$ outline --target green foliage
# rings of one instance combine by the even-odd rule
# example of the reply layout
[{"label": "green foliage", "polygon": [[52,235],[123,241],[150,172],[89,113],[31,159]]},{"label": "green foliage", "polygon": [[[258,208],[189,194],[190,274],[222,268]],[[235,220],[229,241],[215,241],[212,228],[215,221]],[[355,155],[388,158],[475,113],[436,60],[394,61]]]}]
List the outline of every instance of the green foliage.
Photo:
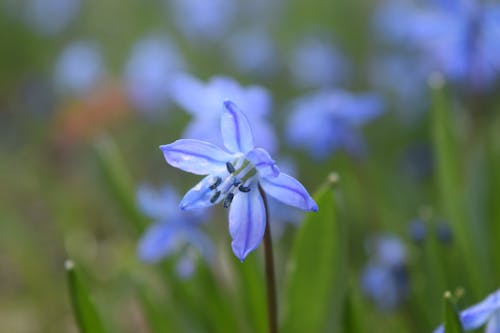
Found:
[{"label": "green foliage", "polygon": [[444,323],[445,333],[463,333],[464,331],[461,324],[459,314],[458,314],[454,300],[452,298],[451,293],[447,292],[444,296],[444,305],[445,309],[444,314],[445,312]]},{"label": "green foliage", "polygon": [[73,261],[67,259],[65,266],[70,295],[73,308],[74,315],[80,331],[80,333],[107,333],[97,310],[90,297],[89,293],[85,284]]},{"label": "green foliage", "polygon": [[345,249],[343,245],[344,236],[342,232],[341,224],[338,220],[333,192],[330,184],[322,187],[314,197],[319,207],[319,211],[308,215],[298,231],[294,241],[292,252],[288,265],[288,270],[283,316],[282,332],[320,332],[325,329],[325,325],[331,318],[331,310],[333,306],[343,302],[345,287]]}]

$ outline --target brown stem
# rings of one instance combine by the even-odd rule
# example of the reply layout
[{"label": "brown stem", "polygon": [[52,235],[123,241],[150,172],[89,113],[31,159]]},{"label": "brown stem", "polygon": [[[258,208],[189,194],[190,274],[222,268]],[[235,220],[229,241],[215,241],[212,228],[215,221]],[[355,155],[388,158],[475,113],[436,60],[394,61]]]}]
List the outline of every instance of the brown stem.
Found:
[{"label": "brown stem", "polygon": [[266,224],[264,238],[265,273],[266,277],[267,293],[268,322],[269,333],[278,333],[277,318],[277,307],[276,288],[275,279],[274,264],[272,244],[272,240],[269,222],[269,209],[266,195],[262,188],[259,186],[259,191],[262,197],[264,203],[266,218]]}]

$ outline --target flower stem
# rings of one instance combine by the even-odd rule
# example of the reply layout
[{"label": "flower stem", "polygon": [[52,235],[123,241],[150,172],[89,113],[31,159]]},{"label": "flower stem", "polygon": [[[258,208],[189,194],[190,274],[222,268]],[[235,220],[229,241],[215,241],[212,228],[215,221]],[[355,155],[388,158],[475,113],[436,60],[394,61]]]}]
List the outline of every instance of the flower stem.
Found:
[{"label": "flower stem", "polygon": [[259,184],[259,191],[262,197],[264,203],[266,218],[266,224],[264,238],[265,273],[266,277],[267,293],[268,319],[268,323],[269,333],[278,333],[277,318],[277,307],[276,290],[274,266],[271,231],[269,221],[269,209],[266,195]]}]

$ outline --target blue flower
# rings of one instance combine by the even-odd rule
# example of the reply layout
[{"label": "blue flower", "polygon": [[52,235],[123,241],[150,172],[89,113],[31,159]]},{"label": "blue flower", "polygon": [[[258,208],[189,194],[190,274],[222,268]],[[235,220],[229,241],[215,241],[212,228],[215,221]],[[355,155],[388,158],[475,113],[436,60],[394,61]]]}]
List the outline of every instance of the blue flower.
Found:
[{"label": "blue flower", "polygon": [[136,42],[133,47],[130,57],[126,65],[125,74],[125,83],[128,96],[135,107],[140,110],[150,112],[158,110],[166,105],[170,98],[169,91],[169,83],[174,75],[184,67],[184,62],[177,49],[168,39],[155,37],[147,37]]},{"label": "blue flower", "polygon": [[164,186],[160,191],[156,191],[149,186],[143,185],[137,190],[137,199],[139,207],[144,214],[155,221],[143,236],[138,245],[138,255],[141,260],[150,263],[155,263],[166,257],[178,256],[177,271],[180,277],[187,278],[194,272],[196,259],[201,256],[209,264],[213,259],[215,252],[212,242],[202,231],[199,226],[207,220],[201,213],[180,211],[177,206],[179,198],[175,190],[169,186]]},{"label": "blue flower", "polygon": [[443,72],[450,81],[460,83],[477,91],[491,86],[498,77],[500,69],[500,6],[493,4],[483,4],[473,1],[428,1],[428,6],[414,7],[408,4],[393,3],[385,7],[378,19],[378,23],[385,37],[414,49],[420,53],[422,61],[427,64],[430,70]]},{"label": "blue flower", "polygon": [[265,88],[258,86],[241,87],[234,79],[226,77],[214,77],[206,84],[187,74],[181,74],[172,79],[171,90],[172,99],[194,117],[184,132],[183,137],[197,139],[221,144],[219,133],[220,115],[222,107],[221,101],[230,98],[243,109],[247,110],[247,115],[255,129],[256,145],[264,148],[273,154],[277,148],[277,140],[273,129],[266,118],[270,110],[272,103],[271,96]]},{"label": "blue flower", "polygon": [[380,310],[385,311],[393,310],[397,306],[406,298],[409,292],[409,287],[408,272],[406,266],[406,250],[402,242],[396,237],[392,235],[381,235],[368,242],[367,251],[371,256],[369,262],[365,267],[362,274],[362,291],[371,299],[372,299]]},{"label": "blue flower", "polygon": [[25,6],[23,14],[27,24],[31,26],[35,32],[48,36],[53,36],[62,32],[74,19],[76,17],[82,6],[82,0],[31,0],[27,1],[18,1]]},{"label": "blue flower", "polygon": [[54,76],[55,84],[60,91],[72,95],[84,95],[90,92],[104,76],[104,64],[100,50],[95,43],[88,41],[76,41],[68,45],[62,52],[56,61],[54,72]]},{"label": "blue flower", "polygon": [[[476,329],[486,324],[486,328],[485,333],[500,333],[500,290],[497,290],[481,302],[470,307],[460,313],[460,318],[463,329],[467,331]],[[444,333],[444,327],[440,325],[433,333]]]},{"label": "blue flower", "polygon": [[292,56],[290,67],[292,78],[299,87],[308,88],[313,87],[317,88],[339,83],[345,80],[348,75],[348,66],[347,61],[343,55],[339,52],[335,46],[318,38],[304,38],[297,46]]},{"label": "blue flower", "polygon": [[306,148],[313,157],[321,159],[341,148],[354,156],[363,156],[365,147],[364,142],[356,129],[362,125],[372,120],[382,113],[382,102],[376,95],[370,94],[355,95],[341,90],[325,90],[297,99],[292,106],[292,113],[287,126],[287,134],[291,144],[295,146]]},{"label": "blue flower", "polygon": [[168,12],[171,16],[177,29],[191,42],[211,42],[219,40],[225,35],[236,16],[237,8],[237,2],[230,0],[213,0],[209,1],[203,0],[164,0]]},{"label": "blue flower", "polygon": [[194,174],[206,175],[198,184],[188,191],[180,203],[180,209],[185,210],[210,206],[222,202],[225,208],[229,208],[229,229],[232,240],[232,248],[235,255],[242,260],[259,245],[264,235],[266,220],[264,202],[259,190],[259,186],[269,195],[289,205],[309,211],[317,211],[318,207],[301,183],[292,177],[280,172],[274,161],[264,149],[254,147],[254,138],[248,121],[246,117],[232,101],[225,101],[221,121],[221,130],[222,138],[226,151],[208,142],[192,139],[182,139],[160,147],[167,162],[172,166]]}]

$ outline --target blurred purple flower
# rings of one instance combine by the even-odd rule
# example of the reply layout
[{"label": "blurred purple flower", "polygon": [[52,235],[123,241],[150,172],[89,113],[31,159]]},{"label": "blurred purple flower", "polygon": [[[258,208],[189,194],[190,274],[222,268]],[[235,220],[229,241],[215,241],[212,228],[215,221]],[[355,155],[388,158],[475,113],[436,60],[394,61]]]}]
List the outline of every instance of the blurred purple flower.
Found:
[{"label": "blurred purple flower", "polygon": [[64,94],[75,95],[85,95],[98,84],[105,74],[105,70],[102,57],[101,52],[96,43],[89,41],[76,41],[65,47],[57,59],[55,64],[54,73],[54,79],[57,89]]},{"label": "blurred purple flower", "polygon": [[359,127],[379,116],[383,110],[382,100],[374,94],[362,94],[356,95],[340,90],[324,90],[298,99],[292,103],[292,112],[287,125],[287,134],[290,144],[294,146],[306,148],[311,155],[318,159],[326,158],[330,154],[339,149],[343,149],[353,156],[360,157],[365,154],[365,145],[358,131]]},{"label": "blurred purple flower", "polygon": [[[500,333],[500,289],[491,294],[482,301],[468,308],[460,313],[460,318],[462,326],[465,331],[475,330],[480,327],[486,324],[485,333]],[[440,325],[433,333],[444,333],[445,331],[444,326]]]},{"label": "blurred purple flower", "polygon": [[214,41],[220,40],[229,30],[230,25],[236,16],[237,8],[237,2],[232,0],[213,0],[209,1],[203,0],[164,0],[168,14],[173,20],[178,30],[189,40],[193,42]]},{"label": "blurred purple flower", "polygon": [[134,105],[137,109],[149,112],[158,110],[165,106],[170,99],[169,90],[169,84],[175,74],[184,68],[184,62],[177,49],[167,38],[147,37],[136,42],[133,48],[125,70],[125,83],[128,95]]},{"label": "blurred purple flower", "polygon": [[294,178],[279,171],[274,161],[265,150],[254,146],[254,137],[247,118],[232,101],[225,101],[220,126],[225,150],[209,142],[191,139],[182,139],[160,147],[163,152],[166,161],[172,166],[194,174],[206,175],[201,181],[186,193],[180,204],[181,210],[187,210],[209,206],[222,202],[225,208],[229,208],[229,229],[232,240],[232,248],[236,257],[243,261],[249,253],[257,248],[263,237],[267,221],[263,198],[260,193],[260,187],[270,196],[290,206],[296,207],[306,211],[317,211],[318,207],[305,188]]},{"label": "blurred purple flower", "polygon": [[53,36],[62,32],[77,15],[81,7],[81,0],[28,0],[19,2],[24,3],[24,19],[27,24],[33,28],[33,30],[41,34],[49,36]]},{"label": "blurred purple flower", "polygon": [[263,148],[272,153],[277,150],[277,140],[274,131],[267,118],[272,105],[272,100],[270,94],[265,88],[258,86],[243,87],[231,78],[225,77],[214,77],[206,84],[189,75],[185,74],[174,77],[171,84],[172,100],[194,117],[184,132],[183,137],[188,138],[193,138],[221,144],[220,129],[220,115],[223,109],[221,101],[229,99],[240,105],[242,109],[247,110],[246,114],[255,128],[256,145]]},{"label": "blurred purple flower", "polygon": [[367,248],[370,258],[362,273],[362,290],[377,306],[381,311],[390,311],[397,307],[409,294],[409,285],[408,274],[406,266],[406,248],[399,238],[393,235],[385,234],[370,239],[367,244]]},{"label": "blurred purple flower", "polygon": [[206,220],[206,211],[187,212],[179,210],[178,206],[179,198],[175,190],[169,186],[164,186],[159,192],[147,185],[142,185],[137,192],[137,200],[139,207],[144,214],[156,222],[148,229],[139,242],[137,251],[141,260],[150,263],[155,263],[166,257],[177,257],[177,271],[180,277],[187,278],[194,272],[196,265],[196,260],[200,257],[208,263],[212,262],[215,254],[215,249],[209,237],[199,228]]},{"label": "blurred purple flower", "polygon": [[302,88],[316,88],[323,87],[345,81],[348,75],[348,64],[346,59],[337,49],[334,45],[319,38],[305,38],[299,42],[292,55],[289,65],[292,78],[297,85]]}]

